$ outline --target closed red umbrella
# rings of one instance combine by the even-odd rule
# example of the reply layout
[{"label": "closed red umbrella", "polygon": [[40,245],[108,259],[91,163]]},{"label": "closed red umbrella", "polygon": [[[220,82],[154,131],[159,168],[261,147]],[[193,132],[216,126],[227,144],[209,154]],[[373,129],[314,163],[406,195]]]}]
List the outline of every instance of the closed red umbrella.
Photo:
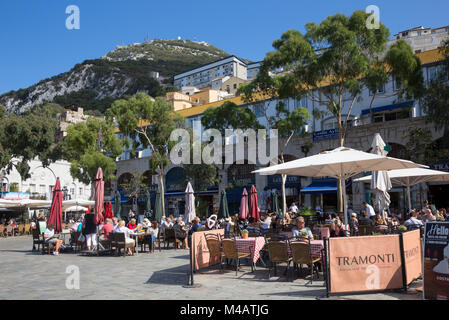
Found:
[{"label": "closed red umbrella", "polygon": [[243,219],[247,219],[249,211],[248,206],[248,194],[246,188],[244,188],[241,200],[240,209],[240,218]]},{"label": "closed red umbrella", "polygon": [[111,202],[107,202],[105,208],[105,209],[104,219],[112,219],[114,217],[113,212],[113,210]]},{"label": "closed red umbrella", "polygon": [[258,205],[257,191],[254,185],[251,188],[249,198],[249,216],[254,218],[254,219],[256,222],[260,220],[260,217]]},{"label": "closed red umbrella", "polygon": [[59,178],[58,178],[55,185],[53,189],[53,196],[48,224],[53,223],[54,223],[55,227],[55,232],[61,232],[62,230],[62,193],[61,186]]},{"label": "closed red umbrella", "polygon": [[103,212],[103,207],[104,189],[104,185],[102,169],[100,168],[99,167],[96,176],[94,185],[95,199],[95,212],[94,223],[98,225],[104,221]]}]

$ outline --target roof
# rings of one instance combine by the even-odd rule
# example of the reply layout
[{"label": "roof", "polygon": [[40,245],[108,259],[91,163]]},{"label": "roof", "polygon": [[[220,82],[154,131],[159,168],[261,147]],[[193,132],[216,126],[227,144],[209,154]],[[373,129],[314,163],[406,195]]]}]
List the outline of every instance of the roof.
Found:
[{"label": "roof", "polygon": [[[233,55],[208,63],[204,65],[199,66],[185,71],[181,73],[174,75],[174,79],[178,78],[182,78],[188,74],[195,70],[205,68],[209,66],[228,59],[233,58],[237,60],[242,64],[246,66],[246,63],[241,59],[234,55]],[[183,75],[183,77],[179,77],[182,75]]]},{"label": "roof", "polygon": [[444,59],[444,55],[441,53],[440,49],[434,49],[432,50],[426,51],[419,53],[416,54],[420,60],[423,66],[424,65],[434,63],[440,61]]}]

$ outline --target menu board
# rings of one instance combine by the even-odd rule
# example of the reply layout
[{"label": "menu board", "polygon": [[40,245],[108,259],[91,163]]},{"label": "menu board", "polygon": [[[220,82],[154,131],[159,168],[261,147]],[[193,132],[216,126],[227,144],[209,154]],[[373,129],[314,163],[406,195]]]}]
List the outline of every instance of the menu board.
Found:
[{"label": "menu board", "polygon": [[449,222],[429,222],[425,224],[424,245],[424,262],[423,293],[424,299],[435,300],[449,300]]}]

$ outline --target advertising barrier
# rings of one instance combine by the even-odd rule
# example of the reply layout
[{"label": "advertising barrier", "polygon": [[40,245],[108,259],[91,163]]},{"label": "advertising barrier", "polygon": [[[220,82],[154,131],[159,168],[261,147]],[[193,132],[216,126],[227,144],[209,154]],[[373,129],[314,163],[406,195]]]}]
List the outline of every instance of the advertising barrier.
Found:
[{"label": "advertising barrier", "polygon": [[425,224],[424,245],[424,259],[423,264],[424,268],[423,285],[423,293],[424,299],[439,300],[449,300],[449,222],[429,222]]},{"label": "advertising barrier", "polygon": [[420,237],[420,230],[416,230],[408,232],[402,234],[403,240],[406,276],[406,280],[407,286],[422,275],[422,243]]},{"label": "advertising barrier", "polygon": [[326,251],[326,285],[328,293],[354,293],[401,289],[406,289],[408,285],[422,274],[421,270],[422,260],[420,234],[418,230],[402,234],[343,238],[330,238],[325,246]]},{"label": "advertising barrier", "polygon": [[193,269],[197,270],[211,266],[219,263],[218,259],[214,258],[210,261],[209,251],[206,242],[205,235],[210,234],[217,234],[224,238],[224,229],[220,229],[216,230],[212,230],[208,231],[196,232],[192,234],[192,251],[194,256],[193,263]]}]

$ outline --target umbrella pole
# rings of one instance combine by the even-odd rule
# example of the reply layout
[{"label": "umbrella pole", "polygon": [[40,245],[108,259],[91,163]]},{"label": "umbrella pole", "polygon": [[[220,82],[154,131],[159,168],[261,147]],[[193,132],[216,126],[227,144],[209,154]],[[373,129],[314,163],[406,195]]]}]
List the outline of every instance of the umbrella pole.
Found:
[{"label": "umbrella pole", "polygon": [[339,181],[341,187],[343,200],[344,218],[345,226],[348,225],[347,208],[346,190],[345,178],[340,178]]},{"label": "umbrella pole", "polygon": [[411,204],[411,197],[410,186],[408,183],[407,188],[407,193],[408,201],[409,209],[408,207],[409,213],[412,209]]}]

